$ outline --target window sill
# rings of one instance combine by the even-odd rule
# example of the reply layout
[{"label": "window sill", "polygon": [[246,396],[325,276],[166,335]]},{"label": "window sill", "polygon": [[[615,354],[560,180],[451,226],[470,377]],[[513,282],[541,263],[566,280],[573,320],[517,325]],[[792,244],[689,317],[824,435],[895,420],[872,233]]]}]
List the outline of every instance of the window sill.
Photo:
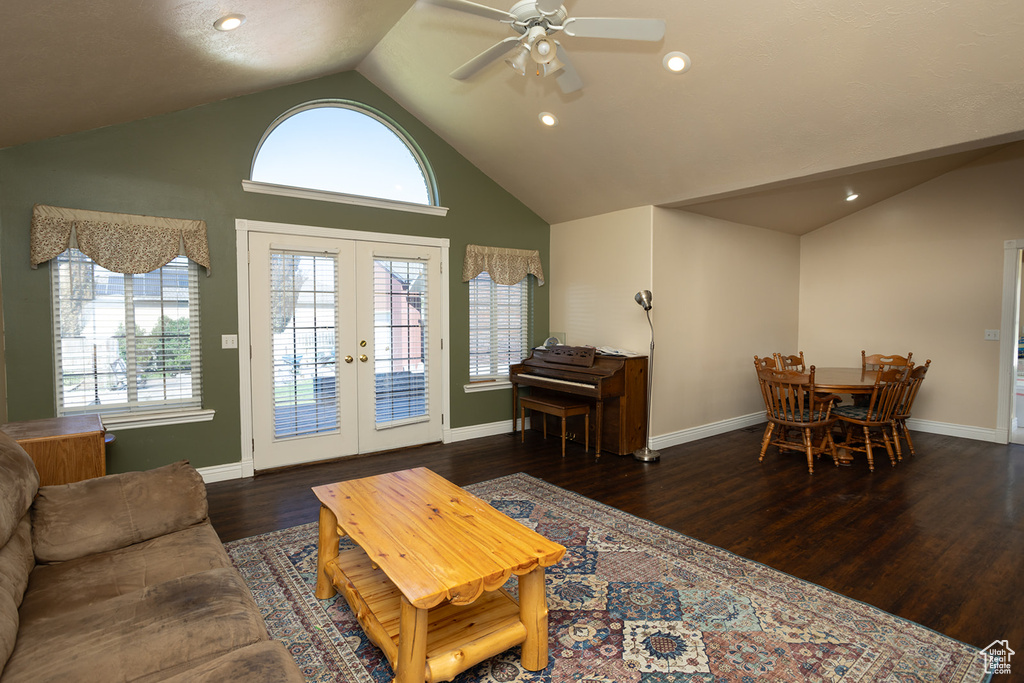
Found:
[{"label": "window sill", "polygon": [[507,380],[496,380],[494,381],[485,381],[475,382],[464,385],[464,393],[473,393],[491,391],[512,388],[511,382]]},{"label": "window sill", "polygon": [[332,202],[376,208],[382,208],[438,216],[446,216],[448,211],[447,207],[420,204],[326,191],[288,186],[249,180],[242,180],[243,191],[282,196]]},{"label": "window sill", "polygon": [[196,409],[184,411],[167,411],[148,413],[132,413],[104,414],[100,415],[104,427],[109,430],[121,430],[211,421],[215,418],[215,411],[211,409]]}]

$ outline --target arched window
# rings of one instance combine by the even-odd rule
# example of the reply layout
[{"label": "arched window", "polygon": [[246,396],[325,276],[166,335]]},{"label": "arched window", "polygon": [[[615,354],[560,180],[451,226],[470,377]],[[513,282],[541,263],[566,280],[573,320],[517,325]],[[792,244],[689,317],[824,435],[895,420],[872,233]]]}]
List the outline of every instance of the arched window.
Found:
[{"label": "arched window", "polygon": [[342,100],[326,100],[307,103],[289,110],[276,119],[266,131],[255,153],[249,181],[242,181],[245,190],[381,207],[442,214],[447,211],[438,205],[436,188],[429,165],[416,144],[387,116],[364,105]]}]

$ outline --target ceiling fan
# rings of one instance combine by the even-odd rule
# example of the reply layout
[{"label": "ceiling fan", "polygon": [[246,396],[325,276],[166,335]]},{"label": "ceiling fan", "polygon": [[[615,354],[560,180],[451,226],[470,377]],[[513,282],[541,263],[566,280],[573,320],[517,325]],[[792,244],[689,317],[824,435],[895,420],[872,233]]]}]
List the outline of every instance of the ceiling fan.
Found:
[{"label": "ceiling fan", "polygon": [[592,17],[569,17],[561,0],[519,0],[507,11],[464,0],[425,0],[431,4],[496,20],[510,25],[518,35],[505,38],[450,73],[453,79],[465,80],[511,51],[506,63],[522,76],[534,68],[545,76],[556,74],[556,81],[564,94],[582,89],[583,83],[561,44],[551,37],[559,32],[575,37],[654,41],[664,38],[666,25],[663,19]]}]

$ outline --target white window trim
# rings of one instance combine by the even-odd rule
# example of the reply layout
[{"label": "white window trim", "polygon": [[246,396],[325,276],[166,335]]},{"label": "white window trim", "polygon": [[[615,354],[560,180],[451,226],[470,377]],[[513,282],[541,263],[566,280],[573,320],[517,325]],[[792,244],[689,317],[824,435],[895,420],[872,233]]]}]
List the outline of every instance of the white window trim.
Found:
[{"label": "white window trim", "polygon": [[507,380],[482,380],[463,385],[464,393],[474,393],[491,391],[508,389],[512,389],[512,383]]},{"label": "white window trim", "polygon": [[331,202],[375,208],[401,211],[442,217],[446,216],[449,209],[445,207],[369,197],[322,190],[280,185],[258,181],[243,179],[242,184],[243,191],[272,195]]},{"label": "white window trim", "polygon": [[149,413],[124,413],[102,414],[101,417],[104,427],[111,430],[115,429],[122,430],[212,421],[215,416],[215,409],[193,409],[192,410],[170,411],[164,411]]}]

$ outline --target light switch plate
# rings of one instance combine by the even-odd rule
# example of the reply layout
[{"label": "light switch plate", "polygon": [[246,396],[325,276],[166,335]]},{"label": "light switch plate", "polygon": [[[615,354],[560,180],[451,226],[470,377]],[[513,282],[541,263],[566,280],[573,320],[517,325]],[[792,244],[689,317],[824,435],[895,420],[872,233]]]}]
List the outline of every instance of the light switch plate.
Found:
[{"label": "light switch plate", "polygon": [[996,329],[986,329],[984,333],[984,339],[996,341],[1000,339],[1000,330]]},{"label": "light switch plate", "polygon": [[221,336],[222,338],[222,349],[238,349],[238,335],[234,334],[226,334]]}]

